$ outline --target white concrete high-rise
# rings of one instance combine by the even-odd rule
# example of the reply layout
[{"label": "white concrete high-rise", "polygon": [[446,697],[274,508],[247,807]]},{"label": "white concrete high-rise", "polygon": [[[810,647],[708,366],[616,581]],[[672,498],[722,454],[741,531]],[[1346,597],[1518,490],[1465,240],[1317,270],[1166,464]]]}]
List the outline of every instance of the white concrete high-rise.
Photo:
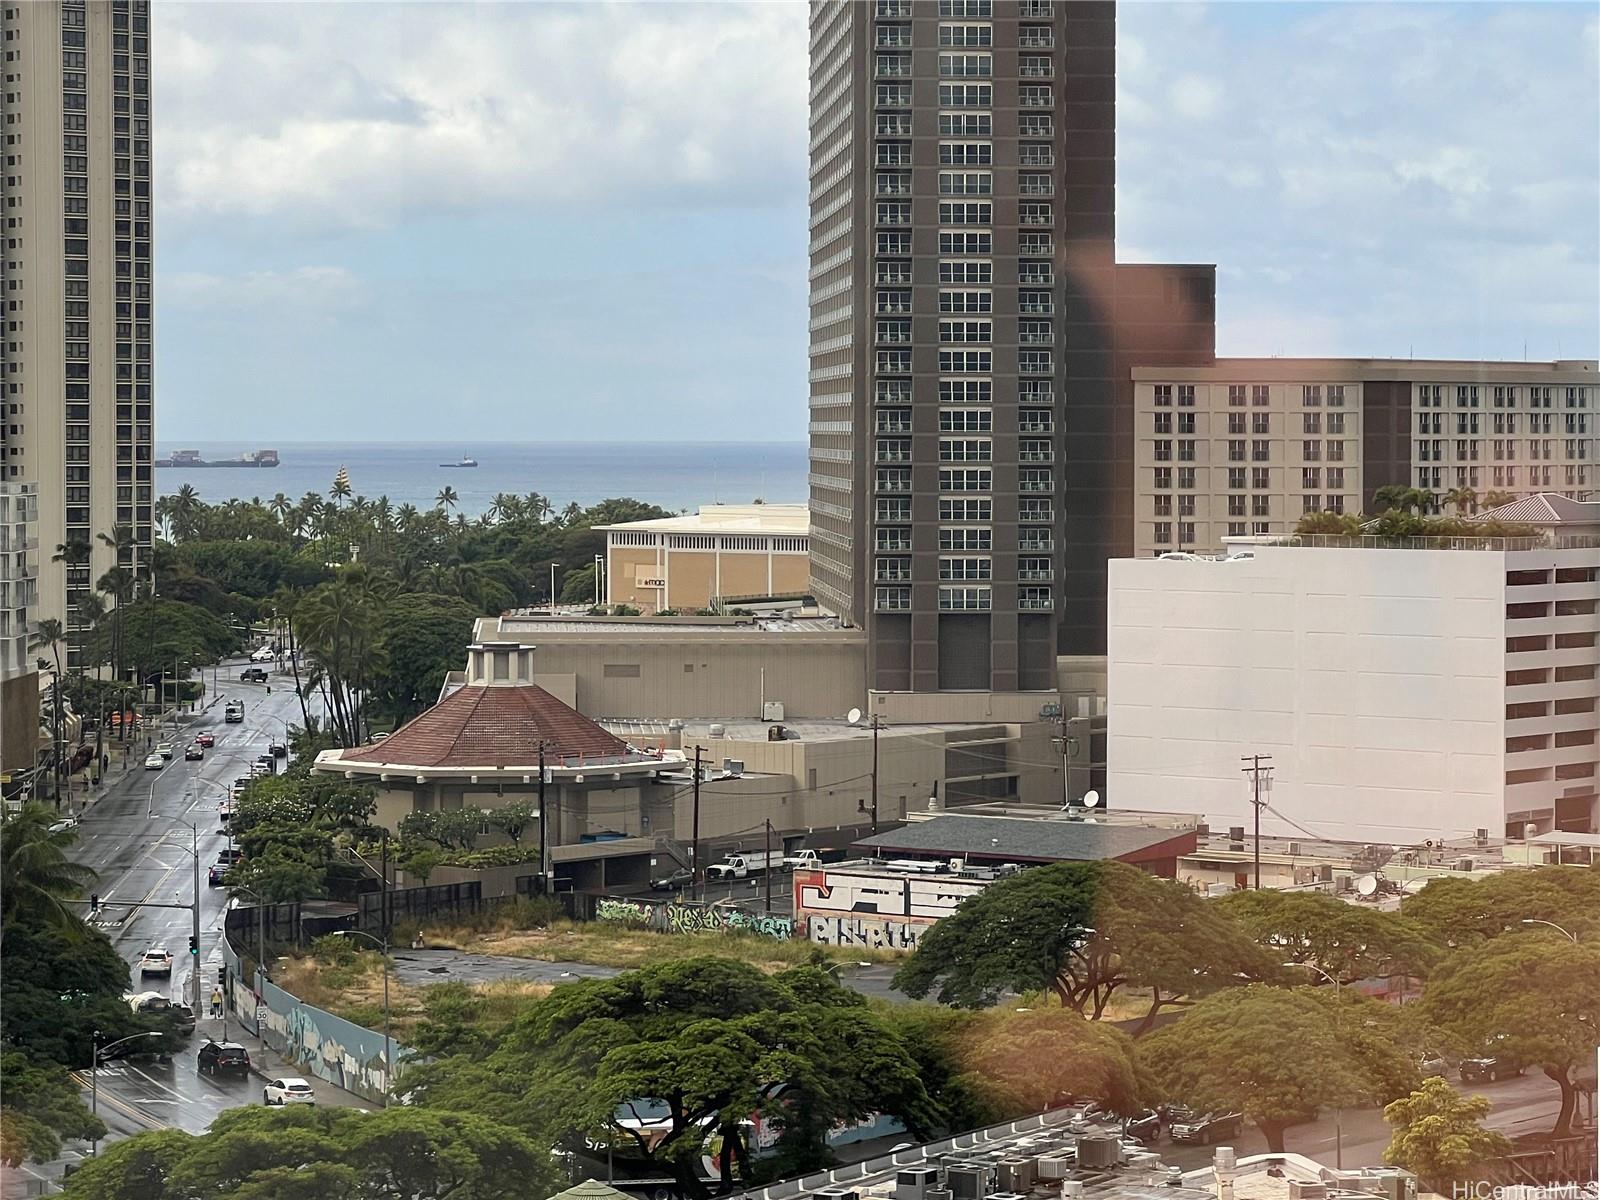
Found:
[{"label": "white concrete high-rise", "polygon": [[[5,160],[3,198],[5,230],[3,422],[0,481],[35,483],[38,490],[39,618],[59,618],[70,633],[77,625],[78,607],[113,565],[136,571],[146,562],[151,542],[153,503],[153,359],[151,107],[149,0],[7,0],[0,9],[3,34]],[[115,536],[120,550],[100,539]]]}]

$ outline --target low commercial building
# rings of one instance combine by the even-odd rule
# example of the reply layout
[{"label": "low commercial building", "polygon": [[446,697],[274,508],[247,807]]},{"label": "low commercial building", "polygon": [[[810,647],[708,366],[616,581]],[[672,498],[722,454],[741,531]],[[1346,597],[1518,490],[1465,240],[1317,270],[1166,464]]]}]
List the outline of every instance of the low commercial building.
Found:
[{"label": "low commercial building", "polygon": [[777,596],[804,598],[809,586],[809,513],[806,504],[702,505],[696,514],[595,527],[606,535],[605,603],[631,605],[646,613],[674,610],[727,609]]},{"label": "low commercial building", "polygon": [[37,495],[36,484],[0,483],[0,781],[0,792],[8,797],[28,784],[36,760],[40,735],[39,685],[35,654],[29,645],[36,615],[38,560]]},{"label": "low commercial building", "polygon": [[1247,766],[1271,766],[1270,787],[1260,792],[1262,828],[1273,835],[1414,845],[1598,827],[1597,772],[1600,768],[1600,540],[1554,531],[1524,538],[1406,539],[1311,537],[1231,543],[1233,556],[1118,560],[1110,573],[1108,793],[1116,807],[1201,814],[1213,827],[1254,826],[1255,802]]}]

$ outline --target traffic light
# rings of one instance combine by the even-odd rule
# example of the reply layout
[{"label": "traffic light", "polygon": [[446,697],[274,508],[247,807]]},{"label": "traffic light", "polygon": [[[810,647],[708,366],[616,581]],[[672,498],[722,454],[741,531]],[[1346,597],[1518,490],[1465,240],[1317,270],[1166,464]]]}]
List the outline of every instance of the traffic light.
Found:
[{"label": "traffic light", "polygon": [[92,893],[90,899],[90,912],[91,916],[98,915],[100,907],[100,901],[97,893]]},{"label": "traffic light", "polygon": [[192,935],[189,938],[189,951],[192,956],[197,956],[199,951],[198,939]]}]

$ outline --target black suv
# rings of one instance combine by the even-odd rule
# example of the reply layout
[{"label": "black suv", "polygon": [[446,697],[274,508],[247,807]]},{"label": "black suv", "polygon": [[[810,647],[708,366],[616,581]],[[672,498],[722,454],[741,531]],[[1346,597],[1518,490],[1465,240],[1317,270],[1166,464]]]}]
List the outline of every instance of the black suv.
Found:
[{"label": "black suv", "polygon": [[197,1056],[197,1067],[200,1072],[208,1074],[231,1073],[245,1076],[249,1075],[251,1064],[247,1049],[239,1043],[207,1041],[199,1050]]}]

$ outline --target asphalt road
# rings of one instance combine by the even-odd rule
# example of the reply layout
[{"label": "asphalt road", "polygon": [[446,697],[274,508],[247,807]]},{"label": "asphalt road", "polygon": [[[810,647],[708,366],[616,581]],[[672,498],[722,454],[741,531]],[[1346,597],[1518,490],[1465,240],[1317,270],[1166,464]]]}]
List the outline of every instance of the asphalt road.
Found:
[{"label": "asphalt road", "polygon": [[[200,924],[199,969],[202,1018],[222,967],[221,927],[226,901],[224,888],[208,886],[207,871],[230,842],[216,815],[233,779],[247,774],[250,762],[302,718],[291,684],[275,677],[269,696],[264,685],[238,682],[242,661],[219,670],[219,695],[203,711],[180,717],[176,733],[170,720],[152,740],[174,742],[175,756],[160,772],[143,770],[144,740],[128,743],[127,766],[114,738],[105,749],[111,760],[109,789],[82,814],[73,858],[97,871],[101,911],[89,920],[106,934],[132,969],[133,991],[159,991],[174,999],[191,999],[195,966],[187,951],[193,921],[188,908],[134,907],[140,904],[190,905],[194,888],[191,844],[198,847]],[[98,1112],[110,1129],[110,1140],[147,1130],[173,1127],[200,1133],[224,1109],[261,1101],[262,1078],[202,1077],[195,1069],[194,1053],[207,1037],[222,1037],[222,1022],[203,1018],[188,1048],[165,1064],[149,1058],[113,1061],[98,1072]],[[2,1195],[24,1196],[40,1177],[59,1177],[61,1160],[5,1173]],[[140,976],[136,965],[144,949],[162,946],[175,956],[172,977]],[[310,1079],[320,1104],[359,1105],[365,1102],[322,1081]],[[184,761],[183,748],[202,730],[213,733],[217,742],[201,761]],[[230,1033],[249,1047],[253,1061],[275,1071],[284,1065],[232,1025]],[[245,722],[229,725],[222,719],[226,700],[243,700]],[[65,1160],[81,1157],[89,1147],[68,1149]],[[90,1099],[89,1072],[84,1070],[85,1100]]]}]

